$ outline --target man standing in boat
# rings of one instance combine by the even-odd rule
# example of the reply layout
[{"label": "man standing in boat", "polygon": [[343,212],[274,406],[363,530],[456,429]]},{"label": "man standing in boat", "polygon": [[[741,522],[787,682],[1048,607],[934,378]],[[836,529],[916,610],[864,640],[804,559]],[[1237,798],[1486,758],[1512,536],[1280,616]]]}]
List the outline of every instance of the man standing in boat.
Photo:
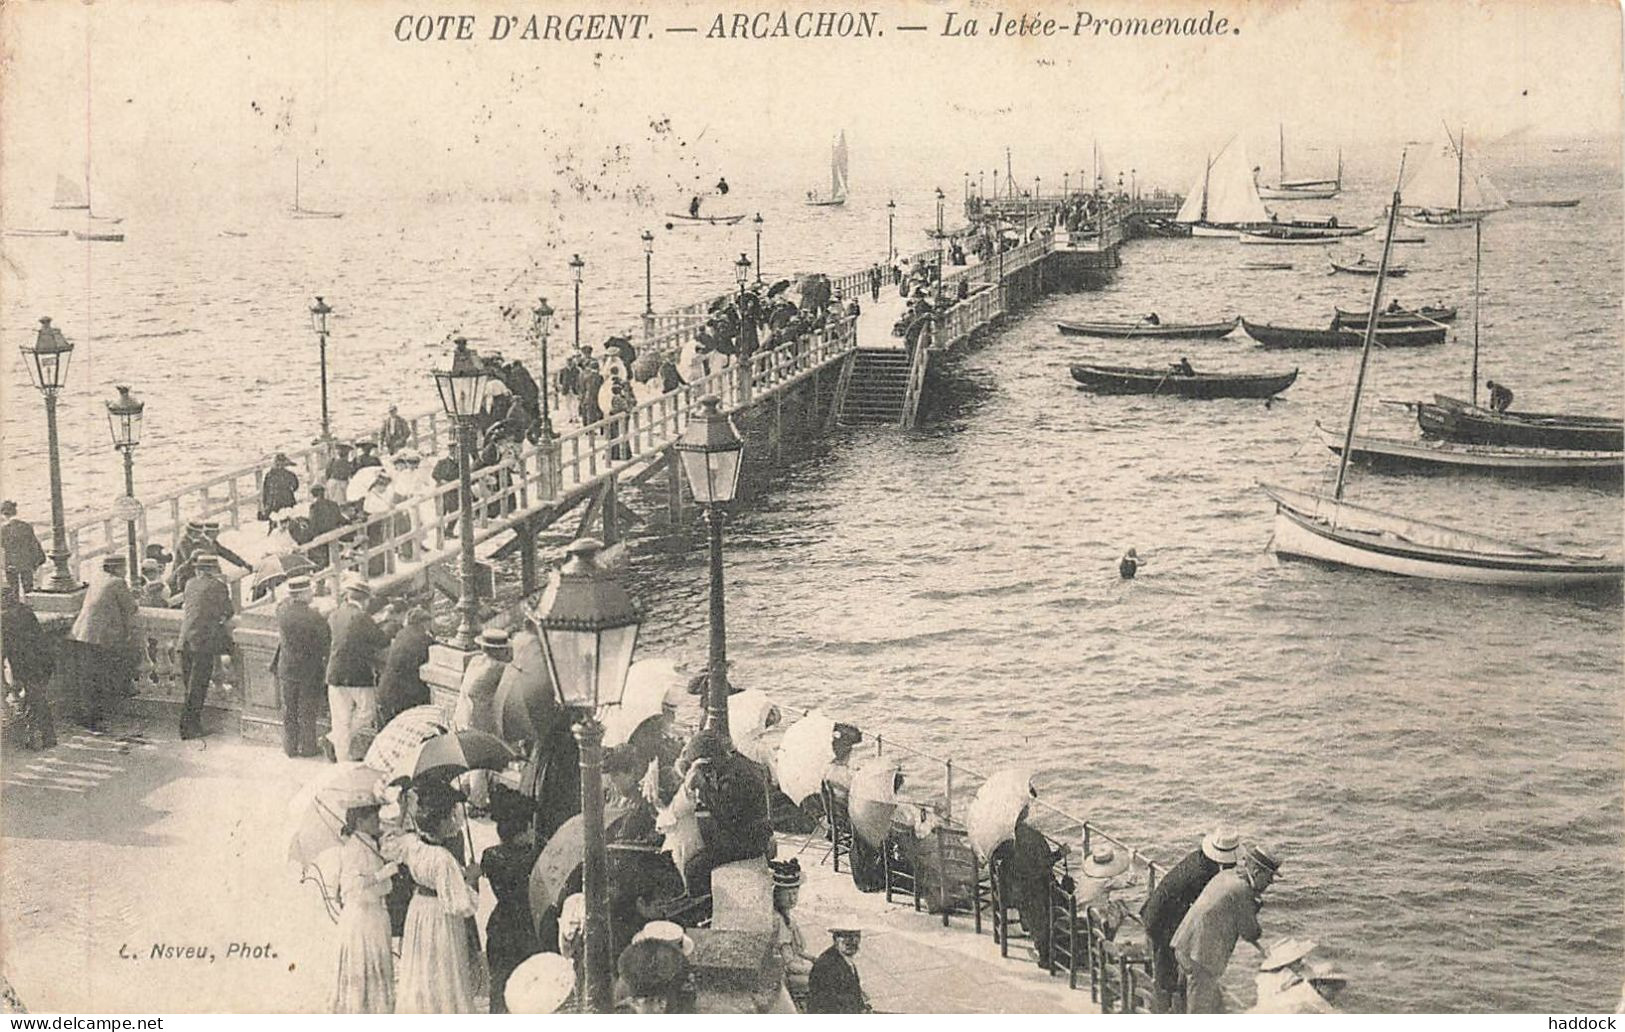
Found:
[{"label": "man standing in boat", "polygon": [[1503,413],[1509,410],[1513,402],[1514,396],[1512,390],[1492,380],[1486,380],[1486,386],[1489,392],[1489,399],[1488,403],[1491,410],[1498,413]]}]

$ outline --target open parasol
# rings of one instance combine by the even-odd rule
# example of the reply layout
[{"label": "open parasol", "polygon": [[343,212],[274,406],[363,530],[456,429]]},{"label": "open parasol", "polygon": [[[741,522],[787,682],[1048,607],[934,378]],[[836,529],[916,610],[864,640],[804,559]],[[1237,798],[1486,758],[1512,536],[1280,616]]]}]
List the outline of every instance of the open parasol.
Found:
[{"label": "open parasol", "polygon": [[307,574],[314,570],[314,564],[306,557],[299,553],[274,554],[255,565],[253,576],[253,588],[256,593],[271,590],[285,582],[289,577],[300,574]]},{"label": "open parasol", "polygon": [[443,734],[423,741],[413,756],[409,772],[414,781],[427,777],[448,778],[477,769],[499,771],[505,768],[515,757],[513,752],[503,740],[494,735],[475,729],[467,729]]},{"label": "open parasol", "polygon": [[508,978],[503,995],[510,1014],[549,1014],[561,1012],[577,985],[574,963],[558,953],[544,952],[530,955],[514,969]]},{"label": "open parasol", "polygon": [[877,847],[884,843],[889,833],[893,814],[897,805],[896,789],[899,767],[895,761],[871,756],[861,764],[854,773],[849,794],[849,816],[853,831],[867,843]]},{"label": "open parasol", "polygon": [[647,720],[661,715],[666,704],[677,706],[685,693],[686,679],[679,673],[671,660],[662,658],[636,660],[629,668],[620,706],[611,709],[604,717],[604,747],[611,748],[626,744],[637,729]]},{"label": "open parasol", "polygon": [[826,772],[834,759],[833,739],[835,727],[834,721],[815,710],[787,728],[780,741],[776,756],[775,771],[781,790],[797,805],[820,792]]},{"label": "open parasol", "polygon": [[321,854],[343,844],[339,833],[349,807],[382,802],[378,795],[382,779],[379,772],[361,763],[345,762],[325,770],[297,792],[288,803],[289,831],[288,859],[304,866],[313,865]]},{"label": "open parasol", "polygon": [[346,492],[347,496],[352,502],[363,498],[366,493],[370,491],[378,477],[389,472],[381,466],[366,466],[354,471],[347,485]]},{"label": "open parasol", "polygon": [[403,711],[391,720],[379,733],[368,748],[363,761],[367,766],[391,778],[410,774],[410,762],[415,759],[416,751],[423,741],[445,733],[451,728],[441,708],[434,705],[420,705]]},{"label": "open parasol", "polygon": [[1006,769],[995,773],[983,785],[970,804],[966,821],[968,838],[978,854],[985,859],[1003,842],[1013,837],[1015,824],[1023,808],[1030,804],[1033,797],[1031,772],[1024,769]]},{"label": "open parasol", "polygon": [[[584,840],[584,823],[579,812],[564,822],[552,833],[532,867],[528,880],[528,896],[534,921],[539,921],[545,909],[559,906],[568,890],[579,888],[579,880],[576,876],[582,864]],[[606,803],[604,820],[606,827],[625,814],[626,807]]]}]

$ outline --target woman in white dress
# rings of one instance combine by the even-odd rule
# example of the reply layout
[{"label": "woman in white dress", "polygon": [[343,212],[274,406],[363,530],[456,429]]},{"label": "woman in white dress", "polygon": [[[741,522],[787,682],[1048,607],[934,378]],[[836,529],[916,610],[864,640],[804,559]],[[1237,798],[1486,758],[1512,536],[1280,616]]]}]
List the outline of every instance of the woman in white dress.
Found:
[{"label": "woman in white dress", "polygon": [[380,821],[378,804],[348,808],[346,813],[338,879],[342,911],[338,922],[339,948],[336,984],[329,1008],[332,1013],[393,1013],[395,1001],[390,919],[383,903],[398,865],[386,861],[379,852]]},{"label": "woman in white dress", "polygon": [[455,821],[449,808],[435,813],[432,820],[420,811],[420,818],[428,833],[406,833],[387,842],[385,852],[401,860],[416,883],[403,930],[396,1013],[475,1013],[476,974],[466,924],[477,908],[478,864],[465,866],[447,849],[430,840],[455,838]]}]

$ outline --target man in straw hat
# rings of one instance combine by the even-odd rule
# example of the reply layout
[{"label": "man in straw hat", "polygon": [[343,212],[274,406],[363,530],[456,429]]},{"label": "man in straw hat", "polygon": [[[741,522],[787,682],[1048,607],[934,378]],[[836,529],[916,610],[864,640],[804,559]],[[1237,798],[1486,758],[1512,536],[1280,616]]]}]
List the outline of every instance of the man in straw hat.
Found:
[{"label": "man in straw hat", "polygon": [[406,420],[398,414],[398,407],[394,404],[390,404],[378,437],[386,453],[393,454],[405,447],[411,439],[411,430]]},{"label": "man in straw hat", "polygon": [[1235,867],[1240,838],[1228,827],[1221,825],[1202,838],[1199,847],[1185,856],[1157,881],[1140,912],[1153,953],[1156,1002],[1159,1011],[1166,1012],[1171,1009],[1179,984],[1179,970],[1171,944],[1174,935],[1193,903],[1207,885],[1220,871]]},{"label": "man in straw hat", "polygon": [[862,931],[859,921],[849,917],[829,928],[833,943],[814,963],[809,976],[808,1013],[867,1013],[870,1009],[854,959],[860,948]]},{"label": "man in straw hat", "polygon": [[351,737],[356,730],[374,725],[376,717],[376,669],[390,640],[366,612],[373,595],[365,580],[356,573],[343,578],[341,602],[329,617],[331,645],[326,671],[326,678],[331,728],[328,739],[336,761],[360,758],[351,755]]},{"label": "man in straw hat", "polygon": [[325,696],[325,672],[331,645],[331,633],[327,620],[311,606],[312,582],[307,575],[295,575],[287,580],[288,597],[278,604],[276,611],[280,640],[273,665],[281,690],[284,714],[283,736],[284,750],[289,757],[319,756],[318,723],[321,704]]},{"label": "man in straw hat", "polygon": [[193,559],[194,573],[187,583],[183,596],[180,633],[182,675],[188,690],[180,720],[180,736],[184,739],[203,737],[202,713],[217,658],[228,653],[232,646],[229,624],[234,612],[231,596],[220,574],[219,558],[211,552],[199,552]]},{"label": "man in straw hat", "polygon": [[[480,653],[471,659],[464,671],[452,717],[453,728],[459,731],[473,729],[500,736],[501,729],[496,710],[495,698],[503,674],[513,657],[509,634],[505,629],[487,627],[479,636]],[[488,802],[489,771],[471,771],[467,778],[472,805],[483,810]]]},{"label": "man in straw hat", "polygon": [[80,722],[93,730],[102,727],[108,700],[129,692],[136,662],[145,639],[140,631],[137,600],[125,580],[127,569],[125,556],[120,554],[103,557],[100,575],[92,580],[71,630],[70,638],[79,643],[77,681],[80,686]]},{"label": "man in straw hat", "polygon": [[1261,932],[1257,918],[1263,895],[1276,877],[1281,863],[1269,850],[1256,844],[1248,846],[1240,866],[1216,874],[1199,895],[1175,933],[1172,944],[1180,968],[1186,979],[1186,1013],[1221,1013],[1224,1007],[1219,985],[1238,939],[1246,940],[1258,949]]}]

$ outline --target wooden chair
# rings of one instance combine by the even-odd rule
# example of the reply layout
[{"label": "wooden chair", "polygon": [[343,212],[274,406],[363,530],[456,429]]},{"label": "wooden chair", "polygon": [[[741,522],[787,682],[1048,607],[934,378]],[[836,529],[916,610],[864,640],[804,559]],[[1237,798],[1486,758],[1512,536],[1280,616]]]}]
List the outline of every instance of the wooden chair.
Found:
[{"label": "wooden chair", "polygon": [[918,913],[922,908],[922,895],[920,879],[913,858],[917,856],[921,845],[912,832],[894,827],[883,846],[885,857],[885,872],[884,892],[886,901],[891,904],[896,896],[911,897],[914,910]]},{"label": "wooden chair", "polygon": [[993,905],[993,889],[991,872],[978,858],[964,830],[950,827],[938,827],[935,832],[935,844],[938,879],[936,903],[944,926],[948,927],[954,914],[968,914],[972,916],[975,934],[981,934],[983,911],[991,912]]},{"label": "wooden chair", "polygon": [[[1032,935],[1021,924],[1018,910],[1013,900],[1005,899],[1006,877],[1004,872],[1005,862],[1001,857],[990,858],[989,864],[993,895],[993,935],[1000,948],[1000,955],[1007,958],[1011,940],[1032,940]],[[1022,930],[1013,930],[1011,918],[1012,911],[1017,914],[1014,926]]]},{"label": "wooden chair", "polygon": [[[832,848],[834,869],[838,874],[842,869],[841,864],[842,858],[850,856],[853,840],[853,833],[850,822],[846,799],[835,792],[826,782],[821,791],[826,817],[826,831]],[[851,864],[849,860],[847,866],[850,871]]]},{"label": "wooden chair", "polygon": [[1050,932],[1050,971],[1052,975],[1063,969],[1067,975],[1069,988],[1077,989],[1080,967],[1086,966],[1089,949],[1089,939],[1085,927],[1079,920],[1075,889],[1070,878],[1064,878],[1052,885],[1049,910]]}]

